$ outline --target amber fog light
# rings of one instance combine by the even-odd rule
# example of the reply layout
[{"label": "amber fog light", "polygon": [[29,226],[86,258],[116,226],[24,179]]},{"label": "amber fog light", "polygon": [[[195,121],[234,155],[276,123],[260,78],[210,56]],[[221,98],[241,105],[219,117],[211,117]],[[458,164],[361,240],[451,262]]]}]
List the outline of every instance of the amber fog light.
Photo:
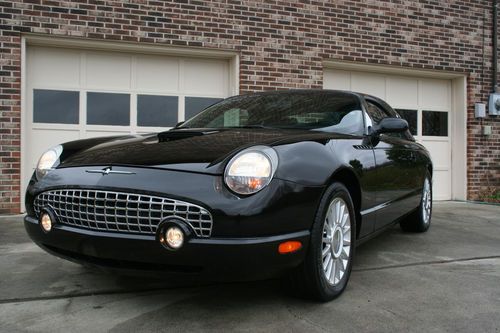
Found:
[{"label": "amber fog light", "polygon": [[40,217],[40,225],[43,231],[47,233],[51,231],[52,229],[53,224],[53,220],[51,216],[52,215],[47,212],[43,212]]}]

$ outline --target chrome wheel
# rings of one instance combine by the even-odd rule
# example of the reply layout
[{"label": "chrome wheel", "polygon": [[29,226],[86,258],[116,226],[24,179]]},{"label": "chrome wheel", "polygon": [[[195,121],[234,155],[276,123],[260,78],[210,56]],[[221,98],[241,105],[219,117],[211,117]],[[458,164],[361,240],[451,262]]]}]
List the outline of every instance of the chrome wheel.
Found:
[{"label": "chrome wheel", "polygon": [[422,219],[424,223],[424,224],[428,224],[430,221],[432,202],[431,187],[429,178],[426,178],[424,182],[423,192],[422,199]]},{"label": "chrome wheel", "polygon": [[333,199],[328,208],[323,227],[322,254],[323,271],[326,279],[331,285],[336,286],[341,281],[347,270],[350,256],[351,246],[351,220],[348,207],[346,203],[343,199],[337,197]]}]

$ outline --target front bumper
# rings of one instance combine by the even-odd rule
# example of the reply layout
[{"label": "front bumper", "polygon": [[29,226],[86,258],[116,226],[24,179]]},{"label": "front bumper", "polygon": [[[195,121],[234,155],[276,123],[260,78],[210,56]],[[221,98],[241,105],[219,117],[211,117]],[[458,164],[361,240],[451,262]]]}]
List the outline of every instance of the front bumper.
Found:
[{"label": "front bumper", "polygon": [[[61,225],[55,225],[50,233],[43,233],[36,218],[26,216],[24,220],[26,231],[35,243],[48,252],[57,256],[79,263],[85,263],[124,271],[147,270],[170,272],[197,273],[208,276],[216,280],[243,280],[272,277],[300,264],[303,260],[308,248],[310,232],[307,230],[274,236],[250,238],[212,238],[208,239],[194,238],[188,239],[182,248],[176,251],[170,251],[166,249],[158,242],[154,236],[148,236],[87,230]],[[288,254],[279,254],[278,249],[279,244],[288,240],[298,240],[304,245],[299,251]]]},{"label": "front bumper", "polygon": [[[31,238],[40,246],[49,252],[70,260],[117,268],[128,269],[201,272],[218,278],[238,279],[242,278],[249,279],[272,276],[284,270],[298,265],[303,259],[309,243],[309,232],[324,187],[307,186],[275,178],[266,188],[254,195],[243,197],[238,197],[225,188],[221,176],[151,168],[113,167],[113,170],[128,171],[131,175],[104,175],[85,172],[87,167],[60,168],[52,171],[38,182],[34,177],[27,188],[26,205],[28,216],[25,220],[25,227]],[[157,241],[155,234],[139,234],[120,232],[96,231],[60,224],[47,234],[43,232],[38,224],[33,206],[36,196],[45,191],[68,188],[79,189],[99,189],[152,195],[184,201],[207,209],[213,217],[212,235],[207,238],[190,238],[180,250],[174,252],[166,249]],[[293,254],[282,255],[278,253],[279,244],[288,240],[302,241],[302,249]]]}]

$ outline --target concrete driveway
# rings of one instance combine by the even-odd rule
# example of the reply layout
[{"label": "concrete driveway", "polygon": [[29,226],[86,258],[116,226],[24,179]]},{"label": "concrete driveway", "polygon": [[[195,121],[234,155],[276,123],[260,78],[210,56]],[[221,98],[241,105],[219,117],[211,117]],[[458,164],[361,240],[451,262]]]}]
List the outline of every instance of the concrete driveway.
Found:
[{"label": "concrete driveway", "polygon": [[209,284],[198,281],[169,281],[119,276],[94,271],[46,254],[30,242],[24,231],[21,217],[0,217],[0,332],[14,332],[18,331],[87,332],[112,331],[123,332],[182,331],[204,330],[209,331],[243,331],[320,332],[324,331],[357,332],[362,331],[385,332],[391,331],[442,332],[473,331],[500,332],[500,206],[451,202],[435,203],[432,228],[425,234],[403,234],[397,226],[358,248],[354,269],[346,292],[338,300],[323,304],[305,301],[288,296],[277,280],[248,283]]}]

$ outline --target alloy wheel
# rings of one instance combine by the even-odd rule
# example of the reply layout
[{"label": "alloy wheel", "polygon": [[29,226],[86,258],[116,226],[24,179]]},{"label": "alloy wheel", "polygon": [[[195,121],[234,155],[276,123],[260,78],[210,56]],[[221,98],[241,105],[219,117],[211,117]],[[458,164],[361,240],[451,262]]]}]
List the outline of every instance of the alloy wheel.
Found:
[{"label": "alloy wheel", "polygon": [[346,203],[343,199],[337,197],[333,199],[329,206],[325,219],[323,227],[322,250],[322,262],[324,275],[329,284],[334,286],[338,285],[344,276],[348,267],[351,249],[351,220],[348,207]]}]

